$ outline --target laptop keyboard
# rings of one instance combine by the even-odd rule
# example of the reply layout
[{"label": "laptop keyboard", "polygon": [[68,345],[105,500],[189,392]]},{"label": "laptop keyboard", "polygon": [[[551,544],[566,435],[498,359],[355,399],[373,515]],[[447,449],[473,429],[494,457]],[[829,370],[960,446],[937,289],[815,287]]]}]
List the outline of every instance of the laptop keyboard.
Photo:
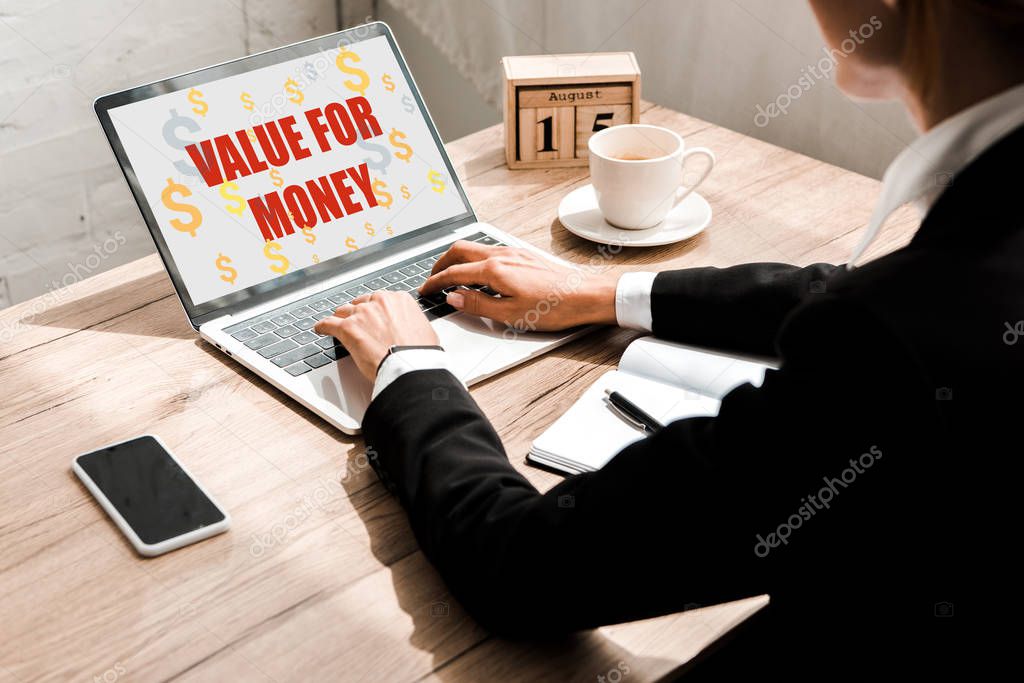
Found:
[{"label": "laptop keyboard", "polygon": [[[447,244],[370,274],[225,328],[230,335],[275,365],[284,369],[293,376],[300,376],[349,354],[335,338],[318,334],[312,329],[317,322],[332,315],[335,309],[357,297],[378,290],[404,291],[413,296],[430,321],[456,312],[454,308],[447,304],[445,291],[424,297],[418,294],[417,288],[425,282],[435,262],[447,251],[451,244]],[[488,245],[505,246],[501,242],[483,233],[475,233],[463,239]],[[481,286],[473,286],[474,289],[488,290]]]}]

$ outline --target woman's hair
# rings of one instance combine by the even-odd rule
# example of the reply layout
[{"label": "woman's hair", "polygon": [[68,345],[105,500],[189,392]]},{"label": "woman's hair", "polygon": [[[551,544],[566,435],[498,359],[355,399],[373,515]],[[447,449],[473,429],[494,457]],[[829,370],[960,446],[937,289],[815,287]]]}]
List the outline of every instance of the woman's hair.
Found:
[{"label": "woman's hair", "polygon": [[927,99],[940,68],[940,55],[943,50],[941,28],[949,23],[950,15],[958,10],[971,16],[990,38],[1024,57],[1024,0],[900,0],[907,24],[904,58],[905,73],[911,86],[922,99]]}]

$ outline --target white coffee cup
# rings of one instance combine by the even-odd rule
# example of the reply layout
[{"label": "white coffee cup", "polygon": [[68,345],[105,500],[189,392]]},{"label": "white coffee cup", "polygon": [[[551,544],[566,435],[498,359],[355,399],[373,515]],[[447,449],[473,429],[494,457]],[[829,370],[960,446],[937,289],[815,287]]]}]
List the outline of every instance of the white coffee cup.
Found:
[{"label": "white coffee cup", "polygon": [[[684,150],[684,139],[673,131],[662,127],[644,124],[624,124],[607,128],[591,136],[588,145],[591,178],[599,207],[606,221],[616,227],[628,229],[646,229],[660,224],[669,212],[704,181],[714,166],[715,158],[711,150],[701,147]],[[688,187],[682,188],[686,159],[694,155],[703,155],[709,161],[698,179]]]}]

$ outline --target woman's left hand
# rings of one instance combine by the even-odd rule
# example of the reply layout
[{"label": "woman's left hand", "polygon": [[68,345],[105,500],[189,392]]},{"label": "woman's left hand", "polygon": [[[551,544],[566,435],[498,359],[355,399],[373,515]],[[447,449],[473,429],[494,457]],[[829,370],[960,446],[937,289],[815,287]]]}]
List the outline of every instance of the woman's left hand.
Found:
[{"label": "woman's left hand", "polygon": [[[589,272],[544,257],[528,249],[490,246],[459,240],[434,264],[432,273],[420,288],[422,295],[450,289],[447,302],[458,310],[498,321],[517,329],[542,330],[560,330],[587,324],[616,324],[615,296],[618,279],[618,273]],[[502,295],[497,298],[479,291],[454,288],[474,284],[487,286]]]},{"label": "woman's left hand", "polygon": [[371,294],[358,297],[351,302],[338,307],[333,315],[318,322],[314,328],[317,333],[334,336],[348,350],[361,373],[371,381],[375,380],[378,367],[392,345],[437,345],[439,341],[437,335],[414,299],[407,292],[377,291]]}]

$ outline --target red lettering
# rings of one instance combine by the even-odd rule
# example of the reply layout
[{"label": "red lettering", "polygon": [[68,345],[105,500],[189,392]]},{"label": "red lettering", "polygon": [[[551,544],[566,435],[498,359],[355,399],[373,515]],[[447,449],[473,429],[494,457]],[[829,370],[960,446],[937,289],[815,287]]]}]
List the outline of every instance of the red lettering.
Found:
[{"label": "red lettering", "polygon": [[294,129],[296,121],[295,117],[290,115],[279,120],[278,123],[281,129],[291,151],[293,159],[300,160],[311,156],[311,152],[301,145],[302,138],[302,134]]},{"label": "red lettering", "polygon": [[292,215],[292,219],[298,227],[302,228],[315,226],[317,222],[316,213],[308,196],[301,186],[295,185],[290,185],[283,190],[283,194],[285,202]]},{"label": "red lettering", "polygon": [[271,123],[255,126],[253,130],[259,143],[269,163],[274,166],[283,166],[288,162],[289,158],[286,144],[282,139],[279,130]]},{"label": "red lettering", "polygon": [[248,200],[248,204],[253,213],[262,235],[267,242],[284,236],[293,234],[295,230],[288,218],[288,213],[278,193],[274,191],[262,197],[258,196]]},{"label": "red lettering", "polygon": [[330,103],[325,107],[324,112],[333,134],[340,144],[347,146],[353,144],[357,140],[356,132],[348,113],[340,103]]},{"label": "red lettering", "polygon": [[360,96],[351,98],[346,101],[361,135],[363,139],[375,137],[382,134],[382,130],[376,118],[373,114],[370,104],[365,97]]},{"label": "red lettering", "polygon": [[268,168],[267,164],[257,156],[249,138],[245,131],[237,131],[235,134],[242,149],[244,155],[248,163],[252,173],[260,173]]},{"label": "red lettering", "polygon": [[213,143],[209,140],[205,140],[200,143],[201,153],[195,144],[187,145],[185,149],[189,155],[193,163],[199,171],[208,187],[221,184],[224,182],[213,148]]},{"label": "red lettering", "polygon": [[344,181],[346,173],[344,169],[328,175],[333,184],[337,194],[346,213],[351,214],[362,210],[362,206],[357,203],[353,203],[350,198],[353,192],[352,188],[346,185]]},{"label": "red lettering", "polygon": [[326,137],[327,125],[319,121],[323,116],[321,109],[315,108],[305,112],[305,116],[313,132],[315,138],[319,145],[321,152],[326,152],[330,151],[330,146]]},{"label": "red lettering", "polygon": [[365,162],[357,166],[348,169],[348,176],[353,179],[357,186],[363,193],[368,207],[373,207],[377,206],[376,198],[372,190],[372,185],[370,181],[367,164]]},{"label": "red lettering", "polygon": [[[270,166],[284,166],[292,159],[300,160],[312,156],[312,152],[303,145],[303,133],[296,129],[296,116],[291,115],[253,127],[253,133],[265,159],[261,158],[245,130],[236,131],[233,135],[222,135],[201,142],[187,145],[185,149],[209,188],[265,170]],[[321,152],[329,152],[333,148],[327,138],[328,128],[341,145],[347,146],[355,143],[359,136],[368,139],[382,134],[382,129],[366,97],[357,96],[345,100],[344,104],[333,102],[322,108],[315,108],[303,112]],[[361,190],[369,207],[377,205],[370,183],[366,164],[348,170],[349,175]],[[358,204],[349,199],[353,189],[344,187],[345,170],[328,176],[338,189],[340,201],[349,213],[360,210]],[[316,205],[320,214],[333,208],[322,201]],[[322,189],[327,187],[325,180]]]},{"label": "red lettering", "polygon": [[331,188],[328,178],[324,176],[316,180],[306,180],[306,186],[313,204],[317,209],[323,223],[345,216],[335,194]]},{"label": "red lettering", "polygon": [[227,182],[239,177],[245,177],[251,173],[241,156],[228,135],[222,135],[214,138],[219,157],[224,170],[224,177]]}]

